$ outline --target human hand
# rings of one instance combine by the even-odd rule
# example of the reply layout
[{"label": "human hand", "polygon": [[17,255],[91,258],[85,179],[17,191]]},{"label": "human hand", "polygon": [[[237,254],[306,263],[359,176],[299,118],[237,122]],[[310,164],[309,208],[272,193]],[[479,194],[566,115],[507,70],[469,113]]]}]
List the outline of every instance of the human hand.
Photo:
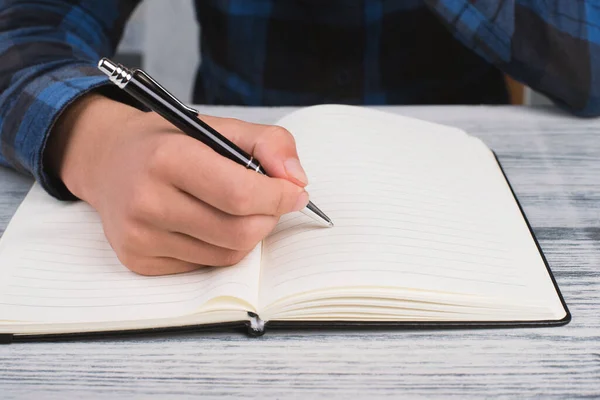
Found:
[{"label": "human hand", "polygon": [[155,113],[146,113],[98,95],[86,95],[69,107],[61,117],[51,135],[47,151],[49,164],[73,194],[92,205],[100,214],[106,236],[121,262],[133,271],[145,275],[156,275],[186,272],[202,266],[225,266],[237,263],[245,256],[273,229],[281,215],[303,209],[309,200],[304,187],[308,181],[299,162],[293,138],[284,128],[253,124],[237,120],[203,116],[203,120],[259,160],[271,177],[263,176],[219,155],[207,146],[183,133]]}]

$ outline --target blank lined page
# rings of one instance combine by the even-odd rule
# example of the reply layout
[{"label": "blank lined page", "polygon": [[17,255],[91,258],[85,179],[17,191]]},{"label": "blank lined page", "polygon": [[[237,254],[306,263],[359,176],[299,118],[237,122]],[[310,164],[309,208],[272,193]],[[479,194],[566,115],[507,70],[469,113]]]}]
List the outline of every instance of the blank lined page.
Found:
[{"label": "blank lined page", "polygon": [[300,213],[285,215],[264,244],[260,285],[261,309],[291,295],[349,287],[396,288],[421,292],[423,299],[435,298],[435,293],[459,297],[472,296],[475,302],[531,305],[548,304],[559,314],[564,312],[540,255],[493,155],[481,141],[455,129],[375,111],[342,106],[321,106],[298,111],[279,122],[295,135],[302,161],[310,180],[308,188],[311,198],[336,223],[333,229],[322,228]]},{"label": "blank lined page", "polygon": [[258,247],[238,265],[228,268],[206,268],[180,275],[144,277],[131,272],[121,264],[105,238],[99,216],[90,206],[83,202],[71,203],[60,202],[47,195],[39,185],[35,184],[12,220],[0,243],[0,320],[6,321],[72,323],[111,321],[126,321],[175,317],[195,313],[205,302],[220,296],[232,296],[255,305],[260,261],[260,248]]}]

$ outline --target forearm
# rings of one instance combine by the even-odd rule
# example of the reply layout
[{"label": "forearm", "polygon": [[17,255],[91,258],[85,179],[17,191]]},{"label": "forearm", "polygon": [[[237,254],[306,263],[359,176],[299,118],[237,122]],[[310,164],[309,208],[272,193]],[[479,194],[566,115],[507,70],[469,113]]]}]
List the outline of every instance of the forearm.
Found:
[{"label": "forearm", "polygon": [[112,54],[120,36],[125,18],[133,9],[137,1],[126,1],[76,2],[63,0],[43,1],[30,1],[0,0],[0,46],[4,49],[0,54],[0,158],[0,163],[33,175],[49,193],[60,198],[68,198],[70,194],[57,176],[44,165],[44,155],[49,134],[64,109],[82,95],[100,86],[107,84],[106,78],[96,70],[95,64],[101,56]]},{"label": "forearm", "polygon": [[424,0],[427,4],[441,19],[459,40],[512,77],[545,94],[561,106],[574,114],[584,116],[600,116],[600,80],[595,76],[600,67],[600,48],[589,33],[589,28],[599,23],[593,13],[588,12],[589,7],[572,0],[551,0],[543,2],[531,0],[512,1],[496,0]]}]

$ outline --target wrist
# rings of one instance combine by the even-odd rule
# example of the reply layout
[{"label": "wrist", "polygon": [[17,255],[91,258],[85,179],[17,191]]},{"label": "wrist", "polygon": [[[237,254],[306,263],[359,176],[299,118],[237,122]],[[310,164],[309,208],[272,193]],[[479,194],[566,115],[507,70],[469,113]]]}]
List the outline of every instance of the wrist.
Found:
[{"label": "wrist", "polygon": [[141,113],[138,110],[100,95],[92,93],[81,97],[69,106],[61,115],[50,133],[46,153],[47,165],[51,173],[60,178],[69,191],[75,196],[92,204],[93,200],[93,187],[97,186],[95,182],[103,165],[102,160],[114,141],[117,131],[116,127],[133,113]]}]

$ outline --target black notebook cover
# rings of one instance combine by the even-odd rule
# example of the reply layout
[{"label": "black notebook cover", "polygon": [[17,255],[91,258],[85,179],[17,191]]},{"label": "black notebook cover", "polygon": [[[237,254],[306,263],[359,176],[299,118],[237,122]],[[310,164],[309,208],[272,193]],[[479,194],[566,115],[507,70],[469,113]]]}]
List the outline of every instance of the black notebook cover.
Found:
[{"label": "black notebook cover", "polygon": [[57,334],[25,335],[0,334],[0,344],[7,344],[15,342],[46,341],[62,341],[127,337],[133,335],[155,335],[173,333],[190,333],[235,330],[245,331],[249,336],[262,336],[267,330],[367,330],[384,329],[407,330],[474,329],[522,328],[533,327],[549,327],[567,325],[571,320],[571,314],[563,297],[552,271],[510,182],[496,154],[493,154],[517,204],[523,218],[542,258],[560,301],[566,313],[565,317],[559,320],[513,321],[423,321],[416,322],[404,321],[395,322],[391,321],[286,321],[261,321],[259,316],[249,312],[248,320],[223,323],[129,330]]}]

